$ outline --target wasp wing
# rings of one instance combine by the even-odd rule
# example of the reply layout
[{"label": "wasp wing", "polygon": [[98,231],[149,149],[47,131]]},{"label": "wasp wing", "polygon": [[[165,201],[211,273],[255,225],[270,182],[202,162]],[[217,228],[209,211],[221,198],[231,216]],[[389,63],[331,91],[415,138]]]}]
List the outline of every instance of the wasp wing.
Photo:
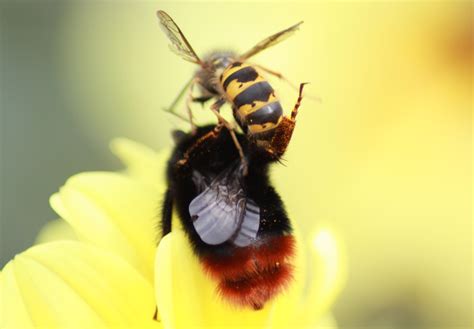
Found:
[{"label": "wasp wing", "polygon": [[160,26],[167,36],[171,42],[170,49],[185,60],[198,64],[202,66],[202,62],[197,55],[191,46],[178,26],[173,20],[165,11],[159,10],[157,13],[160,22]]},{"label": "wasp wing", "polygon": [[211,245],[217,245],[225,242],[230,241],[239,246],[248,246],[256,237],[260,222],[260,209],[255,202],[247,198],[240,182],[241,175],[239,167],[231,166],[215,178],[212,181],[200,194],[193,199],[189,206],[189,210],[195,230],[204,242]]},{"label": "wasp wing", "polygon": [[240,56],[240,61],[244,61],[262,51],[263,50],[275,45],[291,36],[294,32],[298,31],[299,26],[304,22],[302,21],[288,28],[270,36],[260,42],[248,51]]}]

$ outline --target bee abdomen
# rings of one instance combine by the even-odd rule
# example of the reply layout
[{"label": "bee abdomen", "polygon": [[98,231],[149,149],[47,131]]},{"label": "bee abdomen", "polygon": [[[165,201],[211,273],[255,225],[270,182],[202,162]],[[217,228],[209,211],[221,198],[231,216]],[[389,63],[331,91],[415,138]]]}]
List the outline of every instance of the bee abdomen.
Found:
[{"label": "bee abdomen", "polygon": [[232,280],[225,280],[221,281],[218,288],[221,294],[232,301],[236,304],[245,307],[251,307],[257,310],[262,308],[267,301],[273,298],[276,294],[281,292],[288,285],[292,278],[292,266],[286,263],[281,265],[275,266],[265,270],[259,271],[252,275],[239,278]]},{"label": "bee abdomen", "polygon": [[219,281],[218,289],[223,296],[237,305],[259,309],[267,302],[287,287],[293,276],[293,270],[292,261],[295,255],[295,239],[290,235],[283,235],[270,238],[260,245],[237,248],[231,254],[225,255],[210,254],[202,259],[204,265],[207,272],[212,276]]}]

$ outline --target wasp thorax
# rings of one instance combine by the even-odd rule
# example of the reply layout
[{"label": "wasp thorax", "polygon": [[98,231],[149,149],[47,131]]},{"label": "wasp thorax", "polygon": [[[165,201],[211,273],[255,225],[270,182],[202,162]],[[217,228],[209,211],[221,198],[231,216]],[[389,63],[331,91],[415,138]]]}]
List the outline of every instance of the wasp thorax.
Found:
[{"label": "wasp thorax", "polygon": [[219,83],[219,77],[226,67],[230,65],[234,60],[236,56],[233,52],[225,52],[217,51],[211,53],[203,59],[204,66],[199,69],[196,73],[196,78],[198,79],[200,88],[203,93],[214,97],[215,96],[217,97],[221,96],[220,92]]}]

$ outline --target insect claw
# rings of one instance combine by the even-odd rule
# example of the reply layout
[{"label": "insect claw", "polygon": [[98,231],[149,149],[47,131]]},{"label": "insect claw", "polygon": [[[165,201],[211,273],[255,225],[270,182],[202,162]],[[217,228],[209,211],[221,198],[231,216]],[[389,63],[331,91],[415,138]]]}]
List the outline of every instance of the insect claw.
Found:
[{"label": "insect claw", "polygon": [[310,82],[302,82],[304,83],[300,83],[299,91],[300,95],[302,95],[303,89],[305,85],[310,84]]}]

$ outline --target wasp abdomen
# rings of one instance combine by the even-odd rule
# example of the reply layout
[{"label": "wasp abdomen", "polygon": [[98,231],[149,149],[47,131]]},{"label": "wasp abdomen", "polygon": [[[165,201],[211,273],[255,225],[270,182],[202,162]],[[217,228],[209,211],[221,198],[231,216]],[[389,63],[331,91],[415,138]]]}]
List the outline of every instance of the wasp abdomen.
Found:
[{"label": "wasp abdomen", "polygon": [[275,102],[268,103],[256,111],[252,112],[247,115],[246,120],[249,124],[262,124],[266,122],[277,123],[280,119],[283,113],[283,110],[281,106],[280,102],[275,101]]},{"label": "wasp abdomen", "polygon": [[274,90],[267,81],[259,81],[249,86],[238,94],[233,98],[233,102],[236,107],[240,109],[244,105],[251,105],[258,101],[263,102],[269,102],[270,97],[274,95]]},{"label": "wasp abdomen", "polygon": [[232,102],[236,118],[250,134],[255,135],[262,133],[266,134],[278,126],[283,116],[283,111],[281,105],[276,96],[274,90],[271,86],[258,72],[253,66],[244,63],[236,62],[227,67],[221,75],[220,80],[223,88],[229,100]]},{"label": "wasp abdomen", "polygon": [[223,83],[224,90],[228,90],[227,89],[230,83],[231,82],[235,80],[239,83],[244,83],[254,81],[258,78],[259,74],[258,73],[253,67],[249,66],[240,69],[234,72],[226,78],[226,79]]}]

